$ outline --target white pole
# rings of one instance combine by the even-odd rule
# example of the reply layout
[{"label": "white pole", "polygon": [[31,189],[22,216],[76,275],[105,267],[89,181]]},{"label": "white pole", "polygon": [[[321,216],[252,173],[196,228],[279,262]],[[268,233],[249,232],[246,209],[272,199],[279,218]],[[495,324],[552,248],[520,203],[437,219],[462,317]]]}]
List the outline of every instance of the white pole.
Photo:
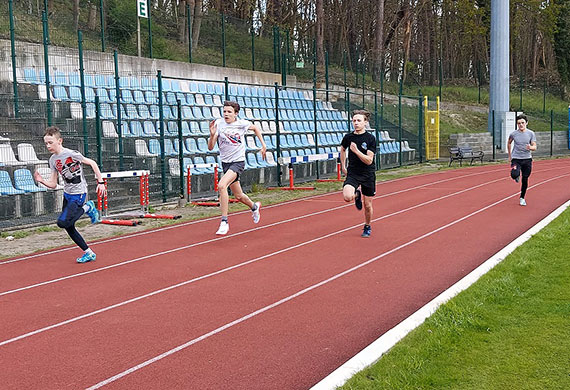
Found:
[{"label": "white pole", "polygon": [[[509,33],[509,0],[491,0],[491,38],[490,73],[490,89],[489,106],[488,131],[492,132],[493,127],[492,120],[492,114],[495,110],[495,130],[497,136],[501,128],[501,118],[504,114],[503,113],[509,111],[509,44],[510,40]],[[501,140],[497,137],[497,143],[501,143]]]}]

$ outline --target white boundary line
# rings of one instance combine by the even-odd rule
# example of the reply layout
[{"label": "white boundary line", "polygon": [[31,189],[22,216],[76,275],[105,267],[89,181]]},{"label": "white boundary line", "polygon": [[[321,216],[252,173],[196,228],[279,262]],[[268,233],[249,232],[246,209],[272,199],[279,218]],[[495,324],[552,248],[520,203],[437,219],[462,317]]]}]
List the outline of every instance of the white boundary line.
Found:
[{"label": "white boundary line", "polygon": [[[143,256],[117,263],[111,265],[61,277],[6,291],[0,292],[0,297],[29,289],[46,285],[110,269],[167,254],[222,240],[241,235],[251,232],[295,221],[348,207],[352,207],[352,203],[344,204],[343,205],[292,218],[261,226],[224,236],[214,238],[175,248]],[[433,202],[437,201],[497,182],[506,179],[502,177],[501,178],[490,181],[458,191],[400,210],[379,218],[374,219],[373,222],[383,219],[385,217],[396,215]],[[375,197],[375,199],[391,196],[443,182],[448,181],[453,179],[445,179],[439,181],[401,190]],[[355,228],[362,225],[358,224],[347,229]],[[344,231],[344,229],[336,233]]]},{"label": "white boundary line", "polygon": [[[167,230],[179,228],[194,224],[211,221],[219,218],[219,216],[211,217],[163,227],[106,239],[88,243],[92,246],[105,243],[161,232]],[[444,179],[392,193],[385,194],[374,198],[380,198],[419,188],[444,182],[468,177],[494,173],[504,171],[504,169],[495,169],[486,171],[471,173],[464,175],[460,175]],[[0,265],[12,263],[35,258],[43,256],[77,249],[76,245],[67,247],[16,258],[4,261],[0,261]],[[327,196],[332,194],[341,193],[341,190],[328,193],[305,197],[263,207],[265,208],[271,208],[283,206],[298,202],[304,201]],[[377,187],[381,185],[424,176],[445,174],[451,171],[442,171],[421,175],[415,175],[376,183]],[[237,215],[247,213],[247,210],[232,213],[231,215]],[[549,169],[559,169],[558,167]]]},{"label": "white boundary line", "polygon": [[355,374],[376,362],[398,342],[420,325],[442,305],[472,285],[481,277],[502,261],[519,246],[527,241],[562,213],[570,204],[569,200],[510,243],[478,267],[393,328],[388,331],[311,388],[310,390],[333,390],[342,385]]},{"label": "white boundary line", "polygon": [[[265,312],[315,289],[331,282],[355,271],[401,249],[402,249],[469,218],[501,203],[513,197],[518,196],[518,191],[516,194],[510,195],[442,226],[396,247],[353,267],[322,281],[312,285],[291,295],[237,319],[176,347],[104,380],[86,389],[93,390],[100,388],[171,355],[232,327]],[[542,182],[535,184],[533,187],[564,177],[569,176],[570,174],[554,178],[548,179]]]}]

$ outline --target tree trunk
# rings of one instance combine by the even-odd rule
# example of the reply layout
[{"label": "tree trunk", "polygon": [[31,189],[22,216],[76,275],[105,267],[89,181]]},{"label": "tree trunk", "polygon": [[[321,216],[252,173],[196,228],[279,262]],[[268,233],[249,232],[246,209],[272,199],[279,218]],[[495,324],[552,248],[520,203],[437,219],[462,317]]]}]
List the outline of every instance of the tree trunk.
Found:
[{"label": "tree trunk", "polygon": [[325,61],[324,50],[324,17],[323,0],[316,0],[316,44],[317,64],[323,65]]},{"label": "tree trunk", "polygon": [[94,31],[97,27],[99,22],[98,17],[98,9],[96,5],[92,3],[91,3],[89,7],[88,23],[87,27],[89,31]]},{"label": "tree trunk", "polygon": [[374,75],[379,75],[383,68],[384,59],[383,57],[384,49],[383,35],[384,17],[384,6],[385,0],[378,0],[377,4],[376,21],[375,41],[374,56]]},{"label": "tree trunk", "polygon": [[179,3],[178,22],[178,41],[182,43],[186,43],[186,30],[187,32],[186,23],[187,19],[186,12],[186,5],[187,5],[186,1],[181,0]]},{"label": "tree trunk", "polygon": [[73,23],[75,31],[78,31],[79,29],[79,18],[80,14],[79,1],[81,0],[73,0]]},{"label": "tree trunk", "polygon": [[192,2],[194,2],[194,6],[192,32],[192,45],[193,49],[198,47],[198,42],[200,34],[201,23],[202,19],[202,10],[203,0],[190,0],[191,7],[192,9]]}]

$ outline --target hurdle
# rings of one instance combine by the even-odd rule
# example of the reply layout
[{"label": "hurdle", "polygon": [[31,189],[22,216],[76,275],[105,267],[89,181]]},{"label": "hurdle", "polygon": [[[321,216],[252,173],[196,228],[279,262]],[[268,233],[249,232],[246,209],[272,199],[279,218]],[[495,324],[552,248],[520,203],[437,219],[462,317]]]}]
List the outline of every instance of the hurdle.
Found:
[{"label": "hurdle", "polygon": [[[101,215],[107,217],[108,213],[108,180],[114,178],[124,178],[139,177],[139,195],[140,213],[130,216],[140,218],[171,219],[177,219],[182,217],[178,215],[166,215],[152,214],[148,212],[149,202],[149,182],[150,170],[136,170],[134,171],[102,172],[102,176],[106,191],[104,196],[97,195],[97,207]],[[100,223],[127,226],[135,226],[141,222],[133,220],[120,220],[105,218]]]},{"label": "hurdle", "polygon": [[337,152],[333,153],[327,153],[307,155],[300,156],[286,157],[278,157],[278,164],[288,164],[289,170],[289,187],[268,187],[267,190],[313,190],[316,188],[311,186],[305,187],[298,187],[294,186],[293,164],[299,162],[311,162],[332,159],[337,159],[337,175],[338,179],[323,179],[323,181],[340,181],[340,163],[339,158],[340,154]]},{"label": "hurdle", "polygon": [[[187,193],[188,201],[197,206],[212,207],[219,207],[219,200],[217,196],[212,199],[199,199],[195,201],[191,201],[191,178],[192,174],[191,170],[199,168],[214,168],[214,191],[217,195],[218,192],[219,172],[218,173],[219,167],[217,163],[203,163],[199,164],[190,164],[186,165],[187,175]],[[229,201],[231,203],[235,203],[240,202],[235,199],[230,198]]]}]

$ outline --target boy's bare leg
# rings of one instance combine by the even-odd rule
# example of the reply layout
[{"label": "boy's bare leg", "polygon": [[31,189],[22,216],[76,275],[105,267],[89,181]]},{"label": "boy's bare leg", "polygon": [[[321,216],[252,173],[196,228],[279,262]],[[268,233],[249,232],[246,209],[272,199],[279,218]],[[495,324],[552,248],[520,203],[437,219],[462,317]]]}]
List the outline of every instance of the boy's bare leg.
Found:
[{"label": "boy's bare leg", "polygon": [[239,182],[234,182],[234,183],[230,185],[230,190],[231,189],[235,199],[244,204],[249,208],[253,208],[254,204],[251,200],[243,191]]},{"label": "boy's bare leg", "polygon": [[354,201],[356,189],[351,185],[348,184],[343,187],[343,195],[345,202],[350,202]]},{"label": "boy's bare leg", "polygon": [[363,196],[364,204],[365,223],[370,226],[372,216],[373,214],[373,207],[372,200],[373,202],[373,197]]},{"label": "boy's bare leg", "polygon": [[233,192],[233,184],[229,185],[238,177],[236,173],[230,169],[224,174],[218,184],[219,198],[222,217],[228,217],[228,206],[229,202],[228,187],[232,188]]}]

